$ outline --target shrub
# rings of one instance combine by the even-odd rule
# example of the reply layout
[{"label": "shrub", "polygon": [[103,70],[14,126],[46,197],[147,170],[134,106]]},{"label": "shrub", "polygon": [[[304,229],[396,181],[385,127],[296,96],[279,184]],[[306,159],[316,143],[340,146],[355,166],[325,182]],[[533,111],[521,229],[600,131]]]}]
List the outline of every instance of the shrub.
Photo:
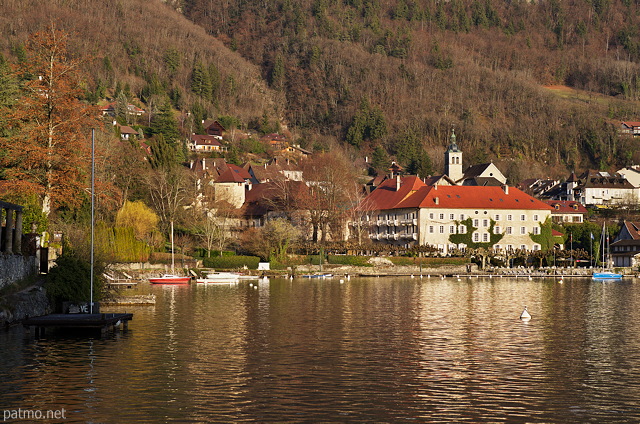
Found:
[{"label": "shrub", "polygon": [[203,259],[203,265],[208,268],[225,269],[232,269],[241,268],[245,266],[250,269],[257,269],[260,258],[256,256],[219,256],[217,257],[207,257]]},{"label": "shrub", "polygon": [[[71,254],[65,254],[56,259],[56,265],[49,271],[45,285],[49,298],[53,305],[58,309],[62,302],[67,301],[77,303],[90,301],[91,268],[89,263]],[[101,298],[103,293],[103,285],[101,280],[94,275],[93,299],[98,302]]]},{"label": "shrub", "polygon": [[416,265],[414,266],[434,267],[452,265],[463,265],[469,263],[469,259],[465,258],[422,258],[400,257],[391,257],[387,258],[395,265],[400,266],[409,266]]}]

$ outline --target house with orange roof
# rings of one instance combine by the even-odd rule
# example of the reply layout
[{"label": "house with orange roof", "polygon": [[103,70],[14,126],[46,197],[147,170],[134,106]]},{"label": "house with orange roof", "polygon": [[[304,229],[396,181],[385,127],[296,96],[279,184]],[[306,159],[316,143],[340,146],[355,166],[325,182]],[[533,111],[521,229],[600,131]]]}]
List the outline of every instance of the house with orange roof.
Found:
[{"label": "house with orange roof", "polygon": [[636,121],[625,121],[620,123],[620,132],[624,134],[629,134],[635,136],[639,136],[640,134],[640,122]]},{"label": "house with orange roof", "polygon": [[513,187],[505,186],[466,186],[428,185],[416,176],[397,176],[383,182],[358,205],[362,222],[357,224],[369,227],[369,236],[372,241],[409,247],[416,245],[428,245],[436,247],[443,255],[454,249],[465,249],[468,245],[452,241],[459,234],[468,234],[472,243],[491,243],[493,249],[500,251],[525,250],[540,250],[540,245],[532,240],[531,235],[541,234],[541,226],[551,215],[552,207]]}]

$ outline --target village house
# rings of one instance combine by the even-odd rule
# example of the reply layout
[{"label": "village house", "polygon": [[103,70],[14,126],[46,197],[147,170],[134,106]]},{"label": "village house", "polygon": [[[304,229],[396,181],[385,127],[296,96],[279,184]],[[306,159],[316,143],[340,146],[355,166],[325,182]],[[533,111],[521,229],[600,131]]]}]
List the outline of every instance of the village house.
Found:
[{"label": "village house", "polygon": [[136,130],[129,126],[121,125],[114,121],[114,125],[119,133],[120,140],[125,141],[129,141],[138,138],[142,139],[143,137],[140,132]]},{"label": "village house", "polygon": [[553,222],[559,224],[574,224],[583,223],[588,212],[586,208],[580,203],[575,201],[557,200],[544,200],[542,201],[552,207],[551,217]]},{"label": "village house", "polygon": [[629,205],[638,203],[638,188],[634,187],[624,176],[617,174],[610,175],[608,172],[590,170],[578,178],[579,182],[573,189],[573,199],[585,205]]},{"label": "village house", "polygon": [[216,120],[203,120],[202,122],[204,129],[206,135],[217,137],[216,138],[221,141],[226,131],[226,129]]},{"label": "village house", "polygon": [[621,122],[620,127],[620,133],[625,134],[629,134],[635,136],[636,136],[640,135],[640,122],[634,121],[624,121],[626,122]]},{"label": "village house", "polygon": [[611,258],[615,267],[630,267],[637,268],[640,264],[640,223],[628,221],[625,220],[619,233],[611,244],[610,249]]},{"label": "village house", "polygon": [[[117,102],[112,102],[100,108],[103,117],[108,116],[115,117],[117,113]],[[127,104],[127,114],[138,117],[143,115],[146,111],[132,104]]]},{"label": "village house", "polygon": [[640,187],[640,165],[635,165],[620,169],[617,173],[621,175],[629,181],[636,188]]},{"label": "village house", "polygon": [[202,135],[192,134],[189,141],[188,146],[191,151],[199,153],[218,152],[225,152],[228,150],[227,147],[222,145],[217,137],[212,135]]}]

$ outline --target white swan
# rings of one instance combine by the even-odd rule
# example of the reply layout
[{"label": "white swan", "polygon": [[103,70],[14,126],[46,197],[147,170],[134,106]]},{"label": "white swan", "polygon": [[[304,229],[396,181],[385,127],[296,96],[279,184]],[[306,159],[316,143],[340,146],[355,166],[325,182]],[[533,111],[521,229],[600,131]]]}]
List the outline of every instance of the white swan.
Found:
[{"label": "white swan", "polygon": [[525,306],[523,311],[520,316],[520,319],[523,321],[528,321],[531,319],[531,315],[529,313],[527,309],[527,306]]}]

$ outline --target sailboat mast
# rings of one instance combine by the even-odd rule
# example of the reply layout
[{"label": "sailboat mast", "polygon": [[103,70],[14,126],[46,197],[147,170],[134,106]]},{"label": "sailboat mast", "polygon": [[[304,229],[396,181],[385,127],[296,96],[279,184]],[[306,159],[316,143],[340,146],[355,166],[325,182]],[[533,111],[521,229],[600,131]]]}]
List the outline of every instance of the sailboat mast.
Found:
[{"label": "sailboat mast", "polygon": [[171,236],[170,234],[171,240],[171,273],[175,275],[175,270],[174,251],[174,230],[173,221],[171,221]]},{"label": "sailboat mast", "polygon": [[95,208],[94,204],[95,202],[95,129],[92,129],[91,152],[91,238],[90,245],[91,243],[90,252],[90,297],[89,310],[92,315],[93,312],[93,296],[94,274],[94,230]]}]

